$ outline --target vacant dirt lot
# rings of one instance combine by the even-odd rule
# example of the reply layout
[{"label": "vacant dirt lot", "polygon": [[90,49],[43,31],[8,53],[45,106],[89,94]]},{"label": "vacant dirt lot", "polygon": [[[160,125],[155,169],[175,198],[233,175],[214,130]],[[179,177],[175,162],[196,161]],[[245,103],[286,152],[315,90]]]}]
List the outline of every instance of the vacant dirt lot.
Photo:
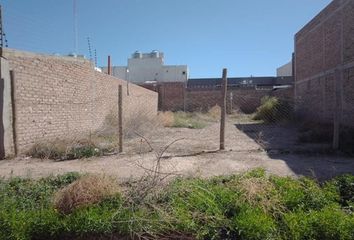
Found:
[{"label": "vacant dirt lot", "polygon": [[[354,173],[354,159],[342,156],[326,155],[324,151],[328,145],[306,145],[297,143],[297,128],[289,125],[266,125],[239,118],[232,117],[227,120],[226,151],[217,152],[219,137],[219,123],[214,122],[204,129],[168,128],[157,128],[144,135],[145,139],[140,137],[128,141],[125,145],[125,153],[117,155],[60,162],[22,157],[11,160],[0,161],[0,176],[5,177],[15,176],[34,177],[34,178],[74,171],[85,173],[101,173],[118,176],[122,181],[141,176],[144,172],[144,168],[149,168],[156,159],[156,153],[164,152],[161,162],[162,166],[162,171],[178,175],[207,177],[218,175],[226,175],[248,170],[257,167],[263,167],[270,173],[289,176],[299,176],[303,175],[314,176],[320,179],[326,179],[342,173]],[[164,150],[171,142],[175,142],[165,150]]]}]

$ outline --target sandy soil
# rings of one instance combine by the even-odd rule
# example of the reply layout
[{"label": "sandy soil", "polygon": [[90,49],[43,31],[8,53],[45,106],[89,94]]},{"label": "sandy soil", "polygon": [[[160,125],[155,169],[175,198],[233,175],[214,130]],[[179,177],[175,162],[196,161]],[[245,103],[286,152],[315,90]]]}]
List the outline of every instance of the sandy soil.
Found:
[{"label": "sandy soil", "polygon": [[[227,123],[226,144],[226,151],[214,152],[218,149],[219,133],[219,123],[213,122],[206,128],[199,130],[191,129],[157,128],[146,134],[145,138],[149,140],[150,147],[143,138],[136,138],[129,141],[125,144],[125,152],[117,155],[59,162],[22,157],[10,160],[0,161],[0,176],[5,177],[17,176],[37,178],[52,175],[61,174],[66,172],[99,173],[116,176],[123,181],[141,176],[144,172],[144,168],[149,168],[156,160],[156,153],[164,152],[161,162],[162,171],[184,176],[197,176],[206,177],[220,175],[226,175],[244,171],[258,167],[264,168],[270,173],[285,176],[314,176],[321,180],[329,178],[342,173],[354,173],[354,159],[342,156],[330,156],[320,152],[328,146],[322,145],[306,145],[297,143],[297,131],[294,126],[284,125],[266,125],[235,118],[230,118]],[[168,149],[163,151],[172,141],[176,141]],[[154,150],[150,151],[152,146]]]}]

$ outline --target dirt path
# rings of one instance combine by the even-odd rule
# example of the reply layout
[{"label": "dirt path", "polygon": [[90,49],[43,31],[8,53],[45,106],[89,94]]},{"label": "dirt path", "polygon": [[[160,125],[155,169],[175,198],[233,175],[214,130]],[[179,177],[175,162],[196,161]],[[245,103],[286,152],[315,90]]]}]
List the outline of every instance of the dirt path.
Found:
[{"label": "dirt path", "polygon": [[[292,150],[305,147],[297,145],[294,141],[294,128],[281,126],[260,126],[245,124],[232,119],[227,123],[227,150],[222,152],[206,153],[202,152],[217,150],[218,146],[218,123],[214,123],[202,130],[184,129],[157,129],[151,134],[146,136],[154,150],[158,152],[176,139],[181,139],[168,148],[161,163],[163,171],[185,176],[197,176],[206,177],[220,175],[226,175],[244,171],[257,167],[263,167],[270,173],[285,176],[315,176],[320,179],[326,179],[342,173],[354,173],[354,159],[343,157],[323,155],[316,156],[292,153]],[[35,178],[75,171],[83,173],[100,173],[118,176],[122,181],[141,176],[144,172],[143,168],[149,168],[156,158],[154,152],[149,151],[150,147],[140,137],[126,143],[126,152],[119,155],[59,162],[21,157],[11,160],[0,161],[0,177],[18,176]]]}]

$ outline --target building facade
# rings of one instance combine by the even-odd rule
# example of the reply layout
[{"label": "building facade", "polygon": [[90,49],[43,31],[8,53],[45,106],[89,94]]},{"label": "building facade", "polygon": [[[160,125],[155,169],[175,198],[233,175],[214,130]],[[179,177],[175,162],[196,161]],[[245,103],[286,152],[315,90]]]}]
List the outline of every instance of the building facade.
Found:
[{"label": "building facade", "polygon": [[[164,65],[164,53],[157,51],[153,51],[150,53],[143,53],[136,51],[128,60],[128,66],[113,66],[111,70],[113,76],[122,79],[127,80],[130,82],[138,84],[143,84],[155,82],[159,83],[166,82],[187,82],[189,74],[187,65]],[[107,73],[107,67],[102,67],[103,71]]]},{"label": "building facade", "polygon": [[341,124],[345,125],[354,126],[354,18],[354,0],[334,0],[302,29],[295,36],[295,92],[296,110],[299,116],[311,121],[329,123],[333,122],[335,116],[340,118]]},{"label": "building facade", "polygon": [[278,68],[277,69],[277,77],[280,77],[293,76],[293,63],[291,60],[290,62]]}]

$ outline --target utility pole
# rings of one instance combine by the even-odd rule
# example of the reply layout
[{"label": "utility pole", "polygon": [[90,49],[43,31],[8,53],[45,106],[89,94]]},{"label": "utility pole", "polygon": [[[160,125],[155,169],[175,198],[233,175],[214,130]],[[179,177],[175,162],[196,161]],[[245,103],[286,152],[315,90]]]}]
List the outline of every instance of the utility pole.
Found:
[{"label": "utility pole", "polygon": [[4,56],[3,55],[4,39],[3,23],[2,12],[2,7],[0,4],[0,57]]},{"label": "utility pole", "polygon": [[74,26],[74,45],[75,49],[74,49],[76,56],[78,53],[78,29],[77,12],[77,0],[73,0],[73,10]]}]

